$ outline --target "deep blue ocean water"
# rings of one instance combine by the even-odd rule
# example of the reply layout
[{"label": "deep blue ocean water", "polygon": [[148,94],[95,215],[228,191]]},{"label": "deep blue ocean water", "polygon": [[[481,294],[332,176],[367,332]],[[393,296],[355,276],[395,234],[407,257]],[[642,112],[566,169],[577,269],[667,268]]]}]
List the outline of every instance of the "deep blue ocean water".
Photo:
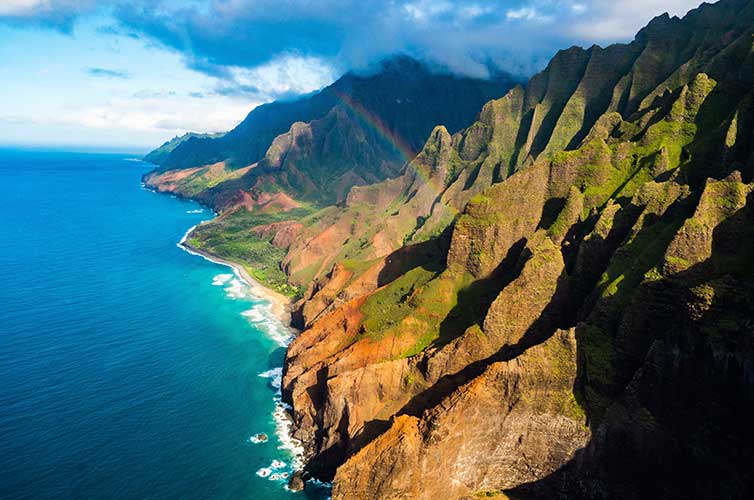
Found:
[{"label": "deep blue ocean water", "polygon": [[[257,476],[259,469],[269,469],[274,459],[286,462],[286,467],[261,472],[288,472],[292,458],[276,435],[274,378],[258,376],[281,365],[285,351],[274,335],[282,333],[263,303],[248,296],[227,268],[186,253],[175,245],[189,227],[212,216],[196,204],[141,189],[140,176],[151,167],[126,155],[57,153],[0,150],[0,498],[178,498],[289,499],[324,498],[324,492],[289,493],[281,482]],[[271,437],[267,443],[253,444],[248,438],[262,431]]]}]

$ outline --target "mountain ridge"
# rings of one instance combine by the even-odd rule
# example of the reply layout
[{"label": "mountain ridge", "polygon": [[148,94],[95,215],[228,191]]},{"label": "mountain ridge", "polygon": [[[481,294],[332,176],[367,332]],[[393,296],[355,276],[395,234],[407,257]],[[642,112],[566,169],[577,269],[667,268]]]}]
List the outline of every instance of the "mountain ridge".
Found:
[{"label": "mountain ridge", "polygon": [[[372,72],[365,74],[347,73],[330,85],[309,95],[260,105],[252,110],[242,122],[219,138],[189,138],[159,163],[161,170],[190,168],[225,161],[231,167],[245,166],[261,160],[275,137],[288,131],[294,122],[309,122],[323,118],[333,107],[342,103],[344,98],[378,114],[380,101],[400,98],[404,93],[407,98],[418,101],[417,97],[424,95],[422,102],[404,103],[416,115],[437,114],[437,110],[428,109],[434,95],[447,99],[452,96],[453,88],[463,89],[465,95],[465,100],[445,106],[449,113],[443,116],[440,108],[439,121],[448,123],[449,128],[457,129],[467,124],[469,114],[478,110],[478,106],[514,79],[502,73],[489,80],[460,77],[435,69],[407,56],[396,56],[380,63]],[[388,111],[382,118],[395,135],[404,139],[411,150],[418,150],[429,131],[424,124],[405,114],[393,116]],[[453,106],[464,106],[468,108],[457,113]]]},{"label": "mountain ridge", "polygon": [[[170,168],[174,154],[194,160],[192,155],[184,156],[186,148],[194,148],[195,138],[190,138],[177,145],[165,163],[144,176],[144,184],[156,190],[194,199],[212,208],[221,215],[214,221],[197,228],[190,239],[201,250],[249,262],[261,282],[286,294],[297,294],[302,282],[290,283],[278,267],[282,258],[281,251],[264,238],[252,238],[247,230],[261,225],[305,217],[324,207],[343,202],[352,186],[371,184],[398,175],[406,162],[413,157],[436,121],[445,121],[450,127],[459,128],[472,122],[482,104],[491,97],[503,95],[514,82],[504,75],[491,82],[435,73],[422,63],[405,57],[399,57],[383,63],[381,71],[364,76],[348,74],[324,90],[301,101],[306,109],[321,105],[324,98],[331,107],[318,118],[307,122],[294,121],[288,125],[289,115],[284,113],[275,119],[286,124],[286,131],[273,137],[272,128],[259,136],[258,146],[266,144],[265,153],[254,163],[240,166],[231,158],[184,168]],[[247,133],[248,129],[264,125],[255,118],[246,120],[234,130],[217,139],[200,139],[216,144]],[[276,109],[271,105],[252,110],[250,117]],[[286,102],[278,106],[291,107],[296,103]]]}]

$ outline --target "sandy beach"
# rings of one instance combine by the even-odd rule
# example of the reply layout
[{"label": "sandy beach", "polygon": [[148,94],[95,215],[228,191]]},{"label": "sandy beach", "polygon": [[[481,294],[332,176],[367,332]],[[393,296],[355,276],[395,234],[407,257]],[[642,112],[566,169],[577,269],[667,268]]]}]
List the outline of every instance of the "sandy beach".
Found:
[{"label": "sandy beach", "polygon": [[187,243],[188,236],[193,230],[195,226],[188,230],[178,244],[182,248],[190,253],[198,255],[210,261],[232,268],[237,277],[243,281],[249,287],[251,294],[258,298],[268,301],[271,305],[271,312],[287,327],[293,329],[291,326],[291,299],[280,293],[264,286],[252,277],[242,265],[228,260],[194,247]]}]

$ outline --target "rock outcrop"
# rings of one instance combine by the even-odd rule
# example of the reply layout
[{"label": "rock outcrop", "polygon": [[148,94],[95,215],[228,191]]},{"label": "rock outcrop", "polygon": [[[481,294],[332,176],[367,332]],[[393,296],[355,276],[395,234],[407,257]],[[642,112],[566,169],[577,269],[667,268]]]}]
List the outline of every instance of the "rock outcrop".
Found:
[{"label": "rock outcrop", "polygon": [[404,415],[396,418],[389,430],[367,445],[338,469],[333,496],[337,498],[359,498],[367,500],[457,498],[480,491],[497,490],[544,478],[572,458],[575,452],[585,446],[590,436],[583,411],[573,397],[573,387],[576,375],[576,340],[573,331],[559,331],[545,342],[508,361],[491,363],[481,375],[460,387],[420,418]]}]

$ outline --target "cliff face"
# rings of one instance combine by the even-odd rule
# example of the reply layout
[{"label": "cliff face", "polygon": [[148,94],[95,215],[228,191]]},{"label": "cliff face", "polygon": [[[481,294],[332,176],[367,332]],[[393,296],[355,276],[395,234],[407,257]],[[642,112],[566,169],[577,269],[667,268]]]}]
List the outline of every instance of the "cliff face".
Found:
[{"label": "cliff face", "polygon": [[[339,480],[335,483],[334,497],[352,497],[355,490],[365,499],[406,498],[419,499],[458,498],[469,492],[468,484],[484,492],[531,481],[553,472],[589,441],[589,432],[584,423],[585,416],[573,399],[572,389],[576,375],[576,343],[573,331],[560,331],[547,341],[508,361],[492,363],[477,377],[460,387],[441,404],[426,412],[421,419],[406,415],[398,416],[388,430],[359,452],[338,471]],[[371,464],[368,468],[360,469],[364,464]]]},{"label": "cliff face", "polygon": [[451,498],[505,492],[554,498],[682,498],[690,494],[743,499],[752,494],[754,387],[752,347],[754,326],[754,244],[752,111],[754,8],[750,2],[726,0],[691,11],[683,20],[660,16],[641,31],[632,44],[562,51],[529,84],[485,105],[476,123],[455,134],[436,127],[421,151],[398,178],[351,190],[342,205],[303,220],[298,238],[287,245],[284,266],[290,278],[309,285],[300,306],[300,321],[306,328],[288,349],[282,394],[292,404],[295,434],[307,445],[310,474],[334,481],[333,498]]}]

